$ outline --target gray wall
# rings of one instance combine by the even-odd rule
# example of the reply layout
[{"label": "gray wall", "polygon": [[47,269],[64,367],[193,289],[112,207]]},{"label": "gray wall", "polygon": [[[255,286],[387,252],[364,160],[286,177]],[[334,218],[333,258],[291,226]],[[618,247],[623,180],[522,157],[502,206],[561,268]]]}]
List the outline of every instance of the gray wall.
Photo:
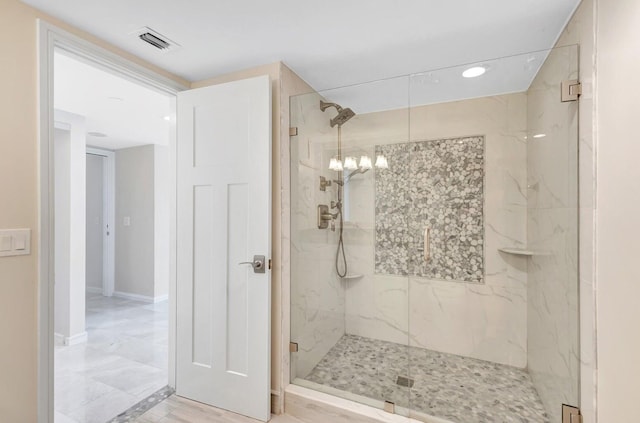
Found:
[{"label": "gray wall", "polygon": [[[168,293],[169,265],[169,206],[168,147],[148,145],[118,150],[116,154],[116,177],[115,292],[139,295],[159,300]],[[125,217],[129,218],[129,226],[124,226]]]},{"label": "gray wall", "polygon": [[103,206],[104,182],[104,157],[92,154],[86,154],[86,284],[88,291],[95,290],[102,290],[103,282],[103,229],[104,225]]},{"label": "gray wall", "polygon": [[[115,286],[115,291],[125,293],[153,297],[154,293],[154,146],[143,146],[119,150],[116,153],[116,181]],[[125,216],[130,218],[130,226],[124,225]]]}]

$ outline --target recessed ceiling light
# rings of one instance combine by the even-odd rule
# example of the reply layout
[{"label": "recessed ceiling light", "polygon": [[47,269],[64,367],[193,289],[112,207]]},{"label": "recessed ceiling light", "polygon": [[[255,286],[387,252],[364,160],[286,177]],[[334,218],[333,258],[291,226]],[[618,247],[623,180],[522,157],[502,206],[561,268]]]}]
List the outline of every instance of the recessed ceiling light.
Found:
[{"label": "recessed ceiling light", "polygon": [[483,66],[476,66],[470,68],[466,70],[462,73],[462,76],[466,78],[472,78],[477,77],[482,75],[486,72],[487,68]]},{"label": "recessed ceiling light", "polygon": [[162,118],[166,121],[171,121],[171,116],[169,115],[165,116]]},{"label": "recessed ceiling light", "polygon": [[539,139],[537,138],[542,138],[546,137],[546,134],[542,133],[537,134],[533,135],[533,138]]},{"label": "recessed ceiling light", "polygon": [[95,137],[101,137],[99,138],[107,137],[107,135],[103,133],[99,132],[97,132],[91,131],[93,132],[88,132],[87,135]]}]

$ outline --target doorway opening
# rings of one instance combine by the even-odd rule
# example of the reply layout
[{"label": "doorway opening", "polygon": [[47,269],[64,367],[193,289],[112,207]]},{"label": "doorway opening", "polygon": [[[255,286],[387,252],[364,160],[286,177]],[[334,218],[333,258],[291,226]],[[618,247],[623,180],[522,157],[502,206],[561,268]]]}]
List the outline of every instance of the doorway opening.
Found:
[{"label": "doorway opening", "polygon": [[54,190],[54,314],[53,419],[56,423],[79,422],[106,422],[158,395],[165,396],[169,392],[169,304],[171,237],[171,156],[170,142],[174,128],[174,96],[161,93],[85,62],[57,48],[53,55],[53,100],[55,129],[52,146]]},{"label": "doorway opening", "polygon": [[[120,321],[124,316],[166,311],[168,317],[153,319],[167,322],[166,373],[167,387],[140,404],[157,402],[173,388],[179,395],[268,422],[270,414],[270,368],[271,286],[270,279],[271,225],[271,80],[265,75],[193,90],[40,21],[40,159],[40,241],[38,422],[54,422],[54,351],[55,313],[69,309],[69,322],[83,323],[72,327],[85,332],[78,336],[63,334],[61,347],[77,348],[84,361],[80,367],[86,369],[101,359],[86,353],[94,332],[111,324],[120,325],[118,333],[132,329],[128,320]],[[54,61],[56,52],[117,76],[165,96],[174,111],[179,92],[181,123],[176,125],[174,115],[155,114],[154,126],[161,120],[169,126],[168,155],[161,154],[157,136],[134,145],[99,145],[103,141],[121,142],[133,139],[134,128],[121,137],[111,136],[111,127],[90,129],[91,119],[78,120],[82,124],[62,124],[70,132],[68,139],[78,167],[69,165],[68,185],[83,196],[83,205],[68,208],[81,215],[69,214],[69,232],[86,244],[86,145],[115,152],[116,194],[113,233],[116,242],[113,298],[147,303],[133,311],[120,310],[98,318],[101,306],[86,296],[86,247],[74,249],[75,271],[81,282],[68,280],[69,294],[54,283],[61,268],[55,264],[59,230],[54,228],[64,215],[55,214],[56,190],[55,166],[54,93],[67,90],[54,90]],[[101,377],[98,382],[122,390],[129,396],[153,391],[145,376],[134,378],[123,366],[103,373],[107,366],[100,366],[79,377]],[[66,417],[81,421],[131,420],[136,416],[114,408],[115,399],[90,418],[81,411]],[[138,349],[107,340],[108,353],[121,352],[121,357],[106,361],[129,359],[148,366],[156,357],[140,357]],[[151,101],[133,108],[115,123],[134,120],[136,125],[159,101]],[[155,200],[164,197],[155,191],[160,179],[168,180],[168,211],[159,217]],[[123,207],[120,200],[133,202],[153,198],[153,215],[138,212],[144,207]],[[136,245],[148,227],[153,226],[153,247]],[[64,297],[82,306],[63,308],[56,304],[56,292],[62,292]],[[155,236],[156,222],[168,222],[169,237]],[[153,287],[141,292],[140,284],[152,271]],[[168,288],[163,292],[156,280],[168,271]],[[137,273],[149,260],[153,256],[153,270],[141,275]],[[109,101],[127,103],[122,95],[103,94]],[[118,387],[126,379],[138,379],[138,387]],[[140,155],[152,152],[152,165],[145,165]],[[117,270],[120,264],[135,277],[127,278]],[[153,188],[148,184],[136,185],[153,173]],[[182,141],[178,152],[175,127],[179,126]],[[73,129],[85,125],[77,142]],[[80,401],[93,402],[81,396],[96,391],[80,390]],[[126,252],[120,261],[119,242],[123,241]],[[159,249],[164,253],[169,250],[165,260],[156,258]],[[119,170],[126,162],[132,164],[130,172]],[[220,150],[234,154],[221,160]],[[184,280],[177,295],[177,276]],[[158,305],[168,296],[166,310]],[[96,311],[96,315],[83,314],[77,310]],[[213,256],[212,247],[224,247]],[[212,298],[221,299],[222,304],[213,304]],[[133,334],[134,343],[144,336]],[[66,112],[82,118],[82,112]],[[180,329],[180,344],[175,340]],[[148,130],[139,135],[149,137]],[[229,295],[213,295],[221,291]]]}]

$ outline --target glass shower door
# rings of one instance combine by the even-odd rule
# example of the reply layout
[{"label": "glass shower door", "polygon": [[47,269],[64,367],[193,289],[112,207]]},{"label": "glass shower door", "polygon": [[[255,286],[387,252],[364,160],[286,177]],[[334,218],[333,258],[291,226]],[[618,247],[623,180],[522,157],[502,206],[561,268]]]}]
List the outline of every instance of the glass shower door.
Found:
[{"label": "glass shower door", "polygon": [[579,325],[579,284],[578,261],[579,252],[578,187],[578,101],[561,101],[561,85],[579,78],[578,46],[572,45],[551,50],[528,91],[527,116],[528,129],[527,158],[528,179],[527,190],[527,230],[528,244],[533,253],[528,262],[528,368],[551,422],[561,421],[562,405],[580,406],[579,385],[580,362]]},{"label": "glass shower door", "polygon": [[578,53],[576,45],[478,63],[486,72],[476,78],[463,78],[467,65],[291,98],[291,126],[298,128],[291,140],[291,339],[299,349],[291,355],[291,383],[429,422],[435,417],[446,422],[559,422],[563,404],[579,405],[577,102],[561,102],[561,83],[578,77]]},{"label": "glass shower door", "polygon": [[[413,243],[411,257],[413,271],[409,279],[409,304],[410,372],[415,384],[411,392],[411,414],[422,421],[434,416],[453,422],[493,422],[498,421],[559,422],[563,404],[579,405],[578,382],[577,172],[577,103],[561,103],[560,89],[562,81],[577,78],[577,48],[574,46],[481,62],[486,74],[473,79],[461,76],[471,65],[431,71],[411,76],[410,90],[411,99],[410,130],[413,151],[409,182],[413,202],[408,220]],[[523,91],[499,93],[500,84],[521,78]],[[428,244],[426,256],[419,243]]]},{"label": "glass shower door", "polygon": [[[407,313],[408,297],[406,273],[391,273],[380,263],[379,248],[404,252],[404,239],[396,239],[390,228],[376,225],[378,179],[380,174],[399,172],[404,164],[377,157],[377,145],[406,141],[408,132],[407,77],[290,98],[292,126],[297,127],[297,136],[291,137],[291,206],[292,210],[291,245],[292,258],[291,299],[291,340],[297,344],[299,350],[291,355],[291,382],[295,384],[400,414],[408,415],[409,399]],[[403,219],[404,209],[401,203],[392,210],[384,210],[388,215]],[[393,114],[378,112],[388,107],[394,108]],[[331,103],[321,108],[321,101]],[[356,114],[351,117],[347,107]]]}]

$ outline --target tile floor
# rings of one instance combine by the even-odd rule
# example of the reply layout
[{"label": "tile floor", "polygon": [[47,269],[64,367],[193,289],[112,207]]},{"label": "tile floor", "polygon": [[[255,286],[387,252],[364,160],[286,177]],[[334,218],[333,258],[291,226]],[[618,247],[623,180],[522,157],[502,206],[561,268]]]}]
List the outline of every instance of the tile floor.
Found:
[{"label": "tile floor", "polygon": [[[399,406],[406,407],[428,415],[442,418],[458,423],[547,423],[548,419],[529,375],[524,370],[494,363],[351,335],[344,335],[305,379],[312,382],[378,400],[389,400]],[[412,389],[397,385],[397,376],[408,376],[414,380]]]},{"label": "tile floor", "polygon": [[86,324],[88,335],[87,343],[71,346],[55,346],[55,391],[54,395],[55,423],[104,423],[150,395],[167,384],[168,372],[168,301],[152,304],[89,293],[86,304]]}]

